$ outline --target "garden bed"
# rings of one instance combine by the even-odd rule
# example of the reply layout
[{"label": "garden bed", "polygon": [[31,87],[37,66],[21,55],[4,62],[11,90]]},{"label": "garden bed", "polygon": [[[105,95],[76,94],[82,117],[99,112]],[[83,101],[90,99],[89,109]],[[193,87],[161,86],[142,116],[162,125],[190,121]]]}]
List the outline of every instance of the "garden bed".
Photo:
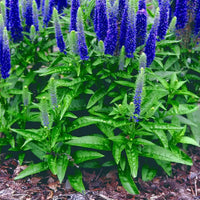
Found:
[{"label": "garden bed", "polygon": [[173,164],[172,176],[170,177],[163,173],[161,173],[152,180],[145,182],[138,178],[135,181],[140,191],[140,195],[129,195],[120,184],[116,169],[110,168],[95,170],[83,171],[83,178],[86,188],[86,194],[76,193],[65,180],[62,184],[59,184],[57,177],[52,175],[49,171],[34,175],[28,177],[20,180],[14,181],[14,177],[27,166],[25,165],[20,166],[15,158],[5,160],[4,158],[5,154],[1,154],[0,177],[0,199],[3,200],[28,200],[26,199],[43,200],[51,199],[58,200],[70,199],[77,200],[120,200],[132,199],[149,200],[162,200],[166,199],[171,200],[191,200],[200,199],[200,148],[190,146],[188,149],[188,154],[192,159],[194,164],[190,167],[179,164]]}]

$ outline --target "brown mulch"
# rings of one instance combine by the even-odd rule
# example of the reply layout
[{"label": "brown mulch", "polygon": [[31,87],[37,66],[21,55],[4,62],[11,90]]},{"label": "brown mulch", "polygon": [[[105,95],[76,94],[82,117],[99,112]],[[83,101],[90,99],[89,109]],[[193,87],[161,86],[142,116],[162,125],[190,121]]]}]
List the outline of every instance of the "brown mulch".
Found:
[{"label": "brown mulch", "polygon": [[20,166],[15,158],[6,160],[4,160],[5,154],[1,154],[0,175],[0,200],[69,200],[136,200],[195,200],[200,199],[200,148],[194,147],[189,147],[188,153],[193,160],[194,164],[190,167],[178,164],[173,164],[173,172],[171,177],[164,174],[157,176],[151,181],[145,182],[141,180],[141,178],[136,179],[135,181],[140,191],[140,195],[131,195],[126,192],[119,182],[116,169],[112,169],[108,171],[99,170],[93,171],[83,171],[83,180],[87,189],[85,194],[77,193],[71,188],[68,180],[64,183],[60,184],[55,176],[54,176],[48,171],[25,178],[21,180],[14,181],[14,177],[19,174],[19,172],[26,168],[26,165]]}]

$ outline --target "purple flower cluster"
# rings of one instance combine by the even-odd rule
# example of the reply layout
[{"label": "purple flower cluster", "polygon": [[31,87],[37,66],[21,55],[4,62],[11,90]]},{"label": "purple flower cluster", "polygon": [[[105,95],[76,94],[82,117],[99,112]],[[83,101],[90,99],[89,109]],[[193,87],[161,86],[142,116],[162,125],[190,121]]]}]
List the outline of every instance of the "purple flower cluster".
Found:
[{"label": "purple flower cluster", "polygon": [[195,18],[194,23],[195,21],[194,30],[194,34],[199,36],[200,32],[200,0],[198,0],[197,4],[196,2]]},{"label": "purple flower cluster", "polygon": [[139,0],[138,10],[142,10],[142,9],[146,10],[146,0]]},{"label": "purple flower cluster", "polygon": [[119,44],[120,50],[122,46],[125,45],[126,35],[127,29],[127,25],[128,11],[128,7],[126,4],[124,9],[121,23],[120,32]]},{"label": "purple flower cluster", "polygon": [[169,13],[170,1],[168,0],[162,0],[162,3],[160,5],[160,22],[158,28],[158,40],[162,40],[164,39],[167,32],[168,27]]},{"label": "purple flower cluster", "polygon": [[57,3],[57,5],[58,13],[62,13],[64,8],[68,7],[67,6],[67,0],[59,0]]},{"label": "purple flower cluster", "polygon": [[43,0],[43,6],[42,10],[43,18],[43,22],[44,26],[45,26],[47,27],[50,20],[51,20],[52,12],[53,7],[52,9],[52,7],[51,0],[50,1],[48,0]]},{"label": "purple flower cluster", "polygon": [[98,40],[100,40],[104,41],[105,38],[107,34],[108,25],[106,9],[106,4],[105,0],[96,0],[95,15],[94,24],[95,30]]},{"label": "purple flower cluster", "polygon": [[149,67],[153,61],[155,56],[156,44],[157,32],[159,24],[160,15],[159,14],[159,8],[156,13],[155,20],[154,18],[154,23],[150,31],[150,33],[147,40],[145,47],[145,51],[144,51],[147,57],[147,67]]},{"label": "purple flower cluster", "polygon": [[125,43],[126,56],[130,58],[132,58],[136,47],[136,36],[135,19],[134,6],[130,3],[133,3],[132,0],[130,0],[129,6],[128,8],[128,12],[127,27]]},{"label": "purple flower cluster", "polygon": [[28,0],[26,3],[25,19],[26,23],[26,31],[29,32],[30,30],[30,28],[33,23],[33,11],[32,4],[32,0]]},{"label": "purple flower cluster", "polygon": [[39,10],[40,6],[41,0],[36,0],[37,6]]},{"label": "purple flower cluster", "polygon": [[19,5],[18,0],[10,0],[10,25],[11,37],[12,35],[13,42],[18,42],[22,40],[23,38],[22,30],[23,31],[21,24],[19,12]]},{"label": "purple flower cluster", "polygon": [[[0,38],[1,46],[0,44],[1,50],[0,60],[1,62],[1,75],[3,79],[5,79],[9,77],[9,72],[11,68],[10,50],[9,46],[9,42],[8,35],[6,27],[5,27],[3,31],[3,35],[2,40]],[[2,29],[0,32],[1,32],[0,34],[2,34]],[[2,27],[0,28],[1,30],[2,28]]]},{"label": "purple flower cluster", "polygon": [[37,1],[33,0],[33,24],[35,28],[36,31],[39,31],[39,26],[38,15],[38,11],[37,7],[36,2]]},{"label": "purple flower cluster", "polygon": [[177,0],[176,2],[176,6],[175,15],[177,18],[176,29],[182,29],[184,28],[186,24],[188,19],[187,14],[187,0]]},{"label": "purple flower cluster", "polygon": [[83,15],[82,10],[79,6],[77,17],[77,35],[78,41],[77,41],[78,43],[79,53],[81,60],[87,60],[89,58],[88,53],[88,51],[85,38],[84,30],[83,19]]},{"label": "purple flower cluster", "polygon": [[117,42],[117,33],[118,35],[117,26],[117,11],[116,11],[118,6],[117,6],[115,2],[114,5],[110,6],[110,8],[108,14],[109,15],[108,20],[108,26],[107,35],[104,42],[105,50],[105,54],[108,54],[113,55],[116,48]]},{"label": "purple flower cluster", "polygon": [[137,11],[136,18],[136,47],[143,45],[145,43],[147,32],[147,13],[145,9],[143,7],[142,9]]},{"label": "purple flower cluster", "polygon": [[71,10],[70,23],[70,31],[75,30],[76,32],[77,28],[76,26],[77,20],[77,12],[80,5],[80,4],[79,0],[72,0],[71,6]]},{"label": "purple flower cluster", "polygon": [[53,12],[53,16],[55,29],[55,33],[56,37],[57,45],[60,51],[60,52],[64,52],[66,55],[66,50],[65,52],[66,47],[64,42],[63,37],[61,30],[61,28],[59,22],[58,11],[54,8]]}]

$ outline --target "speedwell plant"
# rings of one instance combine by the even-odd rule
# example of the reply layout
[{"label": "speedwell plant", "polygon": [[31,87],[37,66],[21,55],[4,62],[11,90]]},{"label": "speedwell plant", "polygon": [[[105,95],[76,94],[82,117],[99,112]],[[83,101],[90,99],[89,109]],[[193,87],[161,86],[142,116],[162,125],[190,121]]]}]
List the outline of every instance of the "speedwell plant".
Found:
[{"label": "speedwell plant", "polygon": [[159,165],[169,176],[171,172],[171,162],[176,162],[192,166],[192,161],[181,149],[179,144],[190,144],[198,146],[197,142],[189,136],[188,126],[192,123],[185,116],[198,109],[195,103],[198,97],[186,89],[185,80],[179,81],[179,72],[171,72],[166,75],[156,73],[155,64],[163,65],[157,54],[166,46],[166,41],[173,45],[179,42],[171,39],[175,25],[171,25],[167,34],[169,16],[170,2],[166,0],[152,5],[156,12],[150,10],[145,0],[113,1],[96,0],[86,1],[72,0],[69,6],[66,1],[58,1],[48,0],[42,1],[6,0],[1,2],[0,29],[0,65],[1,69],[0,90],[0,130],[1,134],[0,145],[3,149],[8,149],[8,155],[14,153],[19,156],[20,165],[27,159],[26,155],[30,153],[36,157],[35,161],[17,176],[15,180],[49,169],[62,182],[66,175],[73,188],[80,192],[86,190],[82,181],[81,169],[111,166],[117,166],[121,183],[129,193],[135,194],[139,192],[133,180],[141,170],[143,180],[151,180],[156,174],[156,170]]}]

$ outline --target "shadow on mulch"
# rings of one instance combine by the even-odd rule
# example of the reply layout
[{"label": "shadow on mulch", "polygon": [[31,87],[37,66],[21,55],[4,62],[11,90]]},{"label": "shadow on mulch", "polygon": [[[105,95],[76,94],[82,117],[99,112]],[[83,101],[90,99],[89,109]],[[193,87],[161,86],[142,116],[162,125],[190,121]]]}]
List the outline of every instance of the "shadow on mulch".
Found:
[{"label": "shadow on mulch", "polygon": [[4,159],[5,155],[1,153],[0,176],[0,200],[136,200],[195,200],[200,199],[200,148],[194,147],[188,147],[188,154],[193,160],[194,165],[190,167],[179,164],[173,164],[173,172],[171,177],[169,177],[164,174],[157,176],[151,181],[145,182],[138,178],[134,180],[140,191],[140,195],[129,195],[120,184],[118,178],[116,169],[106,170],[97,170],[83,171],[83,180],[87,189],[85,194],[77,193],[72,189],[67,181],[61,185],[56,176],[53,175],[48,171],[25,178],[21,180],[14,181],[14,177],[21,171],[27,167],[26,165],[20,166],[15,158],[6,160]]}]

